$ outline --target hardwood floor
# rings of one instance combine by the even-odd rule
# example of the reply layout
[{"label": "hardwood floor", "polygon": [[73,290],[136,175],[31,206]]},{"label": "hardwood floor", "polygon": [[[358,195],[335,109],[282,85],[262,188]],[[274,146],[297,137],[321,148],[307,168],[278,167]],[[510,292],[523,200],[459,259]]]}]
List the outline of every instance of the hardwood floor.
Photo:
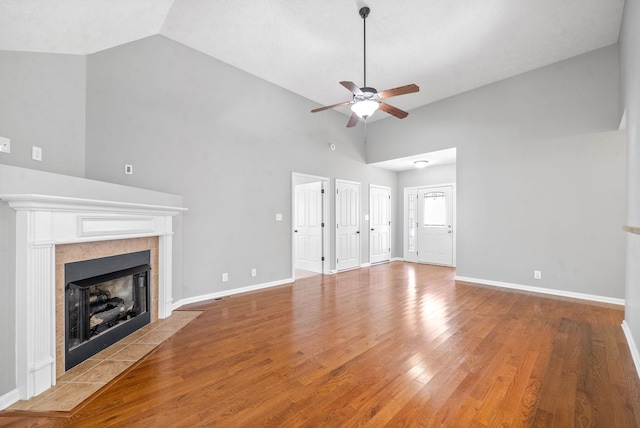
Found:
[{"label": "hardwood floor", "polygon": [[454,269],[396,262],[333,275],[305,278],[288,285],[185,307],[206,312],[73,412],[59,415],[0,413],[0,425],[109,427],[113,426],[170,427],[215,426],[248,427],[265,426],[420,426],[477,427],[511,426],[598,427],[640,427],[640,383],[620,325],[623,319],[622,307],[504,290],[453,281]]}]

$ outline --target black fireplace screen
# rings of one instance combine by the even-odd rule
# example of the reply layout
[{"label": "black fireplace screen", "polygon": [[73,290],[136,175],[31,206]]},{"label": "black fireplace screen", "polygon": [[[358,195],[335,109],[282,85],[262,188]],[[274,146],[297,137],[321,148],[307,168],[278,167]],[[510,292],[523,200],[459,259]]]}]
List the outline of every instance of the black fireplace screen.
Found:
[{"label": "black fireplace screen", "polygon": [[[67,281],[65,302],[66,312],[65,320],[66,326],[65,343],[66,341],[65,368],[67,370],[150,322],[149,304],[150,280],[149,251],[140,252],[73,263],[65,266],[65,274],[71,277],[72,281]],[[78,279],[74,278],[101,272],[107,272],[99,275]],[[144,264],[127,267],[145,260]]]}]

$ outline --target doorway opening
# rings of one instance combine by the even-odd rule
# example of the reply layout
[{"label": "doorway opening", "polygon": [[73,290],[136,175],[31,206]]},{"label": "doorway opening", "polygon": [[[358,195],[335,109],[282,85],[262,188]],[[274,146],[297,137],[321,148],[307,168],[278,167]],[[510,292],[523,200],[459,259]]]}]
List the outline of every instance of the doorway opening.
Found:
[{"label": "doorway opening", "polygon": [[292,279],[300,278],[329,273],[328,234],[328,208],[329,182],[328,178],[293,172],[292,177],[292,269]]}]

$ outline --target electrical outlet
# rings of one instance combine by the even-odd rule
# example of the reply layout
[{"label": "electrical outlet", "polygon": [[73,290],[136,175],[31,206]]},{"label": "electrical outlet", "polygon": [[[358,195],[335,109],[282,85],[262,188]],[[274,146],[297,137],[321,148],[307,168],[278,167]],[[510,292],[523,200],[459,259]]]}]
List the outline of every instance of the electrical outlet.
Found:
[{"label": "electrical outlet", "polygon": [[5,153],[10,153],[11,151],[10,138],[0,137],[0,152]]},{"label": "electrical outlet", "polygon": [[255,268],[251,270],[251,275],[252,277],[256,277],[257,273],[257,271]]},{"label": "electrical outlet", "polygon": [[222,276],[222,280],[223,282],[227,282],[228,280],[228,273],[223,273]]},{"label": "electrical outlet", "polygon": [[535,270],[534,273],[534,279],[541,279],[541,271],[537,270]]},{"label": "electrical outlet", "polygon": [[130,175],[134,174],[133,173],[133,166],[129,164],[126,164],[125,167],[125,174]]},{"label": "electrical outlet", "polygon": [[42,147],[32,146],[32,160],[41,161],[42,161]]}]

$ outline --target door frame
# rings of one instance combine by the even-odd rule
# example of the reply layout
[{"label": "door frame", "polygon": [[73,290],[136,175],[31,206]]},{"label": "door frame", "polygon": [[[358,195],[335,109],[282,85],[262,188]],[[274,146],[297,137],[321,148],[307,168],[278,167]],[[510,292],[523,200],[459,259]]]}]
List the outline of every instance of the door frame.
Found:
[{"label": "door frame", "polygon": [[296,211],[295,188],[297,184],[297,179],[320,181],[324,190],[322,198],[322,223],[324,223],[322,234],[322,256],[324,259],[322,263],[322,274],[330,274],[330,229],[329,225],[330,213],[330,206],[331,200],[328,196],[332,194],[331,187],[331,182],[329,178],[325,177],[295,172],[292,172],[291,187],[291,222],[290,226],[291,252],[291,278],[295,281],[295,260],[296,256],[295,245],[295,219]]},{"label": "door frame", "polygon": [[373,252],[371,234],[371,208],[372,208],[371,204],[372,202],[371,193],[373,188],[387,190],[389,193],[388,206],[389,210],[388,215],[388,220],[390,224],[388,225],[389,231],[389,259],[375,263],[382,263],[391,261],[391,249],[393,234],[393,230],[391,222],[392,205],[391,202],[391,187],[387,186],[378,185],[370,184],[369,187],[369,247],[369,260],[370,264],[373,264],[372,260],[373,258]]},{"label": "door frame", "polygon": [[[452,263],[451,267],[457,267],[457,233],[458,235],[457,226],[457,196],[456,183],[443,183],[441,184],[437,184],[418,186],[405,187],[403,193],[403,258],[404,258],[406,254],[407,244],[406,239],[408,231],[407,212],[407,203],[408,195],[411,191],[417,193],[419,189],[429,189],[450,186],[452,187],[453,222],[453,227],[452,258]],[[409,260],[407,261],[417,262],[417,260]]]}]

